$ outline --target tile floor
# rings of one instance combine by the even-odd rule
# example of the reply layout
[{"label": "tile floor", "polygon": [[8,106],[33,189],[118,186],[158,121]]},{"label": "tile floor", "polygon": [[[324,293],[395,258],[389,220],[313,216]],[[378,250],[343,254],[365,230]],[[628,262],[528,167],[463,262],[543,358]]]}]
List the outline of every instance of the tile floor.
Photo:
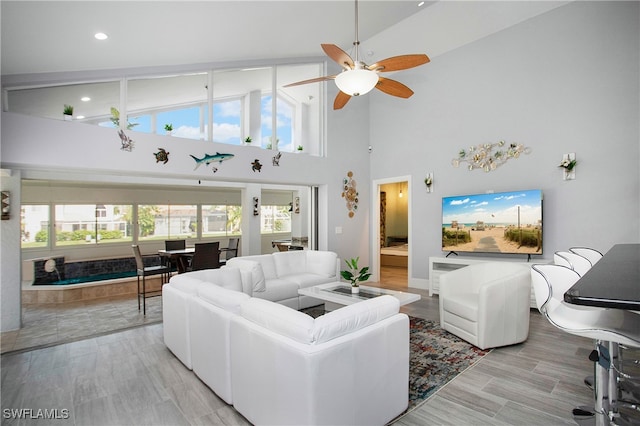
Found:
[{"label": "tile floor", "polygon": [[0,353],[50,346],[56,344],[67,342],[141,325],[156,323],[162,321],[162,304],[161,297],[147,298],[146,317],[138,310],[136,294],[104,298],[86,301],[51,304],[23,304],[23,329],[1,333],[0,348]]}]

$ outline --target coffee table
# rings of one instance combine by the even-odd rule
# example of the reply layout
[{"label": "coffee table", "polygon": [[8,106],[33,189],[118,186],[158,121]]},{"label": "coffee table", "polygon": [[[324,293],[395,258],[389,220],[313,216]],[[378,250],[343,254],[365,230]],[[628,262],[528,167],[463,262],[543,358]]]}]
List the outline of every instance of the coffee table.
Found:
[{"label": "coffee table", "polygon": [[360,285],[359,293],[352,294],[350,284],[341,282],[332,282],[301,289],[297,290],[299,294],[322,300],[325,302],[325,311],[331,311],[343,306],[352,304],[383,295],[391,295],[397,298],[402,306],[420,300],[421,296],[417,294],[374,287]]}]

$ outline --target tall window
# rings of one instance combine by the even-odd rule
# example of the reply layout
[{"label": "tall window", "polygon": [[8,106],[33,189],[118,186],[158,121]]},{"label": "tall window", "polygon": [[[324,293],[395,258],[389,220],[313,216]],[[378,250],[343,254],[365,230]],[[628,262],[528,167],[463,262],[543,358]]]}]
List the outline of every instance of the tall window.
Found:
[{"label": "tall window", "polygon": [[49,224],[50,210],[48,205],[21,205],[21,248],[47,247],[49,240]]},{"label": "tall window", "polygon": [[132,241],[131,227],[132,205],[105,205],[88,204],[84,205],[55,205],[55,245],[62,246],[84,244],[111,243]]},{"label": "tall window", "polygon": [[202,237],[210,237],[236,235],[240,235],[241,217],[242,211],[241,206],[213,205],[202,205]]},{"label": "tall window", "polygon": [[242,103],[240,99],[218,102],[214,102],[213,109],[213,129],[212,133],[214,142],[236,145],[240,145],[242,141],[242,123],[241,119],[242,113]]},{"label": "tall window", "polygon": [[138,236],[140,241],[151,240],[160,240],[176,238],[193,238],[197,237],[197,206],[193,205],[140,205],[138,208],[138,226],[139,234]]},{"label": "tall window", "polygon": [[[269,66],[237,69],[206,70],[176,75],[123,78],[101,83],[82,83],[43,87],[16,88],[6,87],[8,111],[61,120],[66,119],[63,113],[65,105],[73,107],[72,121],[80,121],[110,128],[121,126],[136,132],[165,134],[169,127],[173,136],[241,146],[248,136],[252,139],[252,146],[292,152],[299,146],[312,155],[322,155],[324,92],[322,83],[285,87],[289,83],[321,77],[324,73],[324,63]],[[119,99],[123,90],[127,93],[126,99]]]},{"label": "tall window", "polygon": [[261,233],[291,233],[291,214],[289,205],[261,205]]}]

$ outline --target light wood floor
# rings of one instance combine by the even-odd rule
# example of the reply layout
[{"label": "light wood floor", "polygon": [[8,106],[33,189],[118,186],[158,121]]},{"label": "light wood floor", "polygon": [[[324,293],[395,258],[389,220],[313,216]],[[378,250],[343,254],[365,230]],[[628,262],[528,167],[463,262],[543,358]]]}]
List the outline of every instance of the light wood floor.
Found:
[{"label": "light wood floor", "polygon": [[[162,341],[162,324],[152,324],[41,349],[7,354],[0,357],[2,409],[20,408],[69,410],[69,418],[52,421],[2,419],[2,424],[56,424],[73,425],[105,424],[123,425],[143,423],[157,425],[240,425],[247,424],[246,420],[221,400],[167,350]],[[586,358],[592,347],[591,341],[566,334],[554,328],[536,311],[532,311],[529,339],[522,344],[494,350],[443,388],[422,406],[397,421],[395,425],[475,425],[480,424],[503,425],[562,425],[575,424],[571,417],[571,408],[591,403],[592,393],[583,384],[583,378],[592,373],[592,365]],[[427,291],[406,288],[406,272],[402,275],[401,268],[388,270],[381,273],[381,286],[422,294],[422,299],[401,309],[408,314],[438,321],[438,297],[429,297]]]}]

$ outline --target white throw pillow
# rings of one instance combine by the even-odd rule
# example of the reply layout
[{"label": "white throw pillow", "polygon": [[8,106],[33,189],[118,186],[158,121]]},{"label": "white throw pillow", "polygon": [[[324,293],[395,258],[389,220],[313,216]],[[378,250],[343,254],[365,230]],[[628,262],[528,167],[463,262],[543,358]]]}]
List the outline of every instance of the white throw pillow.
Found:
[{"label": "white throw pillow", "polygon": [[252,281],[253,285],[253,292],[264,292],[266,289],[266,280],[264,272],[262,266],[259,262],[252,260],[248,260],[241,257],[238,257],[227,260],[227,267],[239,268],[251,272]]}]

